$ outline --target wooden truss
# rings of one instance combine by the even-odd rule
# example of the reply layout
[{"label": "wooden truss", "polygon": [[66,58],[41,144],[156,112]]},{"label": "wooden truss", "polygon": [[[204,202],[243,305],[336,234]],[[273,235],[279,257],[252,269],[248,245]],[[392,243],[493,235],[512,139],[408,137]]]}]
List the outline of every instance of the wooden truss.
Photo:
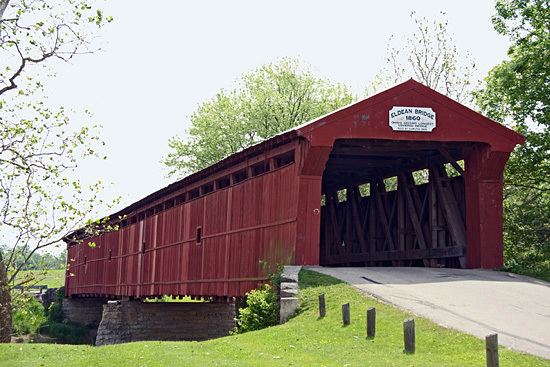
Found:
[{"label": "wooden truss", "polygon": [[[464,216],[465,209],[464,198],[464,182],[462,176],[449,178],[443,163],[428,166],[427,183],[417,185],[412,171],[403,171],[397,174],[397,188],[388,191],[382,178],[373,179],[368,182],[368,195],[362,197],[359,185],[352,185],[346,188],[345,200],[335,191],[325,194],[325,203],[321,211],[321,265],[409,266],[414,265],[432,267],[465,267],[466,234]],[[455,170],[462,174],[463,170],[447,152],[443,150],[441,156],[449,156]]]}]

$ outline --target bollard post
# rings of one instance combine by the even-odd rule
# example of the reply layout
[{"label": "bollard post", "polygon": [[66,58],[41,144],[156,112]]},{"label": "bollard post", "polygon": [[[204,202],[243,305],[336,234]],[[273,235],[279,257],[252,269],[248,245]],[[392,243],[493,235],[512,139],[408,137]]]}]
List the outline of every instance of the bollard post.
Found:
[{"label": "bollard post", "polygon": [[403,324],[404,330],[404,352],[407,353],[414,353],[415,351],[415,330],[414,319],[406,319]]},{"label": "bollard post", "polygon": [[349,303],[342,305],[342,317],[343,325],[345,326],[350,324],[350,307]]},{"label": "bollard post", "polygon": [[326,313],[325,295],[323,294],[319,294],[319,317],[321,318],[325,317]]},{"label": "bollard post", "polygon": [[375,331],[376,325],[375,327],[376,319],[376,309],[374,308],[368,308],[367,311],[366,318],[367,326],[366,324],[367,333],[367,337],[370,338],[374,338],[375,336]]},{"label": "bollard post", "polygon": [[499,367],[498,342],[498,334],[491,334],[486,336],[485,340],[486,344],[486,367]]}]

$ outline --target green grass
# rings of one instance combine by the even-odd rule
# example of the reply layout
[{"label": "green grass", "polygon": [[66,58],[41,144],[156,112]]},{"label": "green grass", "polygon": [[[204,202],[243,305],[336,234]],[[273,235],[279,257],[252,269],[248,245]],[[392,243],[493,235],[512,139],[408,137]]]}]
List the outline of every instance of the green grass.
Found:
[{"label": "green grass", "polygon": [[23,271],[19,272],[16,279],[21,280],[27,278],[27,277],[34,278],[29,284],[32,285],[46,285],[50,288],[58,288],[64,286],[65,276],[65,269],[57,269],[55,270],[43,270]]},{"label": "green grass", "polygon": [[550,260],[546,260],[546,261],[538,263],[529,268],[524,268],[519,266],[508,269],[512,272],[528,276],[542,280],[550,283]]},{"label": "green grass", "polygon": [[[476,338],[438,326],[416,316],[417,352],[413,355],[404,354],[402,350],[402,322],[409,314],[361,295],[349,286],[330,277],[303,270],[300,275],[302,308],[301,313],[286,324],[254,332],[202,342],[143,342],[101,347],[62,345],[30,344],[0,345],[0,365],[4,367],[17,366],[189,366],[485,366],[484,342]],[[500,366],[550,366],[550,361],[500,348]],[[365,339],[365,312],[367,307],[377,307],[377,330],[376,339]],[[341,304],[350,302],[352,325],[345,327],[341,323]],[[326,293],[327,317],[318,319],[317,298],[319,293]]]}]

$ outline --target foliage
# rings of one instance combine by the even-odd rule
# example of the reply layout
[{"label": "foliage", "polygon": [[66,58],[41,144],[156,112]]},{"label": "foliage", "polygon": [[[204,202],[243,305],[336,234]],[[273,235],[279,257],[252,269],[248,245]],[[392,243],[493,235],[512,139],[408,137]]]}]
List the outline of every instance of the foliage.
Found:
[{"label": "foliage", "polygon": [[[84,224],[98,204],[102,204],[97,195],[102,186],[101,180],[88,186],[73,178],[77,163],[88,158],[104,158],[98,149],[103,145],[96,132],[97,127],[90,124],[77,127],[70,120],[76,115],[63,106],[53,107],[49,105],[44,87],[48,79],[54,76],[51,67],[54,61],[68,61],[81,54],[92,53],[97,50],[92,42],[94,32],[112,19],[86,0],[0,0],[0,59],[4,60],[0,72],[0,248],[3,253],[2,259],[9,275],[7,282],[0,278],[0,289],[27,284],[34,280],[29,277],[22,279],[17,277],[19,272],[27,267],[34,254],[49,246],[58,244],[68,233]],[[0,341],[9,333],[9,326],[0,330]],[[79,116],[85,121],[91,118],[90,112],[86,110],[84,116]],[[0,303],[10,303],[8,298]],[[95,229],[97,224],[89,227]]]},{"label": "foliage", "polygon": [[162,296],[158,298],[154,297],[145,299],[144,302],[155,303],[188,303],[207,302],[207,299],[194,299],[189,296],[181,297],[173,297],[170,295],[162,295]]},{"label": "foliage", "polygon": [[282,274],[284,270],[284,266],[285,265],[277,264],[272,272],[270,272],[268,276],[269,282],[270,285],[276,289],[278,289],[280,285],[282,277]]},{"label": "foliage", "polygon": [[30,296],[25,296],[21,297],[15,297],[13,304],[13,313],[12,317],[13,323],[13,334],[17,336],[19,335],[32,334],[36,333],[38,329],[46,319],[44,307],[41,302]]},{"label": "foliage", "polygon": [[64,297],[64,288],[60,287],[57,291],[55,300],[51,303],[49,308],[46,313],[46,318],[40,328],[40,332],[56,339],[56,342],[66,344],[88,344],[92,343],[92,339],[90,335],[90,330],[83,326],[72,322],[68,322],[63,318],[62,305]]},{"label": "foliage", "polygon": [[459,51],[448,31],[448,22],[445,13],[440,13],[440,18],[430,21],[424,17],[419,17],[413,11],[410,16],[416,27],[413,33],[407,35],[405,39],[401,39],[395,35],[390,36],[388,54],[386,58],[386,67],[381,70],[367,89],[367,94],[372,94],[392,84],[402,82],[411,77],[423,84],[462,103],[468,103],[472,76],[475,64],[468,54]]},{"label": "foliage", "polygon": [[[45,270],[64,269],[66,265],[66,249],[64,249],[57,255],[50,253],[51,252],[33,253],[27,262],[21,255],[24,251],[23,249],[19,249],[15,251],[17,255],[13,262],[16,267],[21,267],[21,271],[32,270]],[[9,256],[9,251],[5,252],[4,256]]]},{"label": "foliage", "polygon": [[[284,324],[253,332],[235,335],[202,342],[139,342],[100,347],[47,344],[16,344],[0,346],[0,352],[3,367],[68,365],[72,367],[89,366],[194,366],[204,365],[227,366],[361,366],[382,367],[391,366],[460,367],[479,366],[485,358],[484,341],[475,337],[451,330],[415,316],[417,344],[416,354],[403,354],[403,320],[412,315],[360,294],[348,285],[332,278],[310,271],[301,271],[300,276],[300,297],[304,312]],[[501,366],[528,367],[548,366],[548,361],[500,347],[499,354]],[[365,307],[377,307],[377,334],[375,339],[365,339]],[[352,322],[348,327],[341,327],[341,304],[350,302]],[[327,304],[327,316],[319,320],[317,306],[319,293],[324,293]]]},{"label": "foliage", "polygon": [[353,98],[347,87],[316,77],[309,69],[302,67],[298,61],[285,58],[276,63],[265,65],[243,76],[235,89],[228,91],[222,90],[213,98],[201,104],[191,117],[191,127],[187,132],[188,140],[174,137],[169,140],[171,151],[163,162],[169,167],[171,175],[182,175],[202,169],[232,154],[302,123],[327,113],[352,102]]},{"label": "foliage", "polygon": [[278,296],[284,266],[280,264],[273,265],[266,261],[261,261],[260,265],[268,274],[269,284],[264,284],[248,293],[247,292],[246,306],[238,309],[236,321],[237,325],[233,332],[236,333],[242,333],[250,331],[259,330],[277,324],[279,311]]},{"label": "foliage", "polygon": [[50,305],[46,313],[47,315],[47,319],[48,323],[63,322],[63,314],[62,307],[64,296],[64,287],[60,287],[56,293],[56,298]]},{"label": "foliage", "polygon": [[246,307],[240,309],[236,320],[238,333],[242,333],[257,330],[276,325],[278,318],[278,308],[276,292],[272,286],[265,284],[247,293],[246,303]]},{"label": "foliage", "polygon": [[27,96],[17,95],[9,101],[16,103],[0,105],[0,138],[2,142],[0,154],[0,215],[3,245],[5,260],[11,275],[10,283],[37,251],[59,243],[61,239],[71,231],[85,224],[85,220],[102,201],[97,197],[102,185],[101,181],[85,187],[78,179],[71,178],[79,160],[98,156],[99,137],[88,127],[73,129],[63,108],[53,110],[47,107],[41,101],[38,105],[26,102]]},{"label": "foliage", "polygon": [[75,323],[69,322],[50,322],[45,326],[41,330],[49,336],[56,339],[56,342],[64,344],[92,344],[92,338],[90,335],[90,330],[83,326]]},{"label": "foliage", "polygon": [[91,53],[95,51],[91,42],[95,28],[102,26],[106,23],[112,21],[112,17],[106,16],[89,1],[83,0],[0,0],[0,59],[4,60],[0,74],[0,96],[11,90],[25,93],[24,89],[25,85],[34,84],[41,84],[44,75],[39,78],[31,72],[39,71],[36,66],[48,65],[55,60],[69,61],[79,54]]},{"label": "foliage", "polygon": [[516,149],[508,163],[505,174],[505,251],[506,265],[510,270],[531,274],[548,272],[549,266],[547,261],[550,257],[550,60],[550,23],[549,0],[498,0],[496,4],[496,14],[492,19],[494,27],[499,33],[510,38],[512,43],[508,51],[508,58],[493,68],[485,79],[483,87],[475,92],[475,99],[482,111],[495,120],[504,122],[526,136],[526,144]]}]

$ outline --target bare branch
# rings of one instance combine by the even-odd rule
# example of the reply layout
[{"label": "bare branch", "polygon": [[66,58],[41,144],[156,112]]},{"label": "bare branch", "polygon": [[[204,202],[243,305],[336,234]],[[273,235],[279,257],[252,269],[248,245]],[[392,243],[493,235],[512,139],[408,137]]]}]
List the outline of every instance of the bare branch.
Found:
[{"label": "bare branch", "polygon": [[3,18],[3,15],[8,5],[10,0],[0,0],[0,20],[4,19]]}]

